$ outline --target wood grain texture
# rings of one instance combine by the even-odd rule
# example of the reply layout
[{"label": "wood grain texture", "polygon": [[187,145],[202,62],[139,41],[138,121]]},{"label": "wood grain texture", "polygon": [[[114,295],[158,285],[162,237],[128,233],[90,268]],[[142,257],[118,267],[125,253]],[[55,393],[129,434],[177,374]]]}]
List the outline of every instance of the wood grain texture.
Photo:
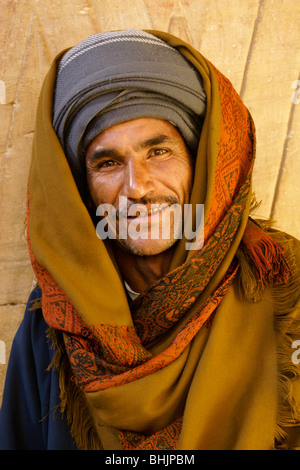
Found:
[{"label": "wood grain texture", "polygon": [[[4,341],[8,355],[12,338],[21,319],[23,310],[34,281],[28,255],[24,229],[26,190],[37,101],[44,77],[56,54],[96,32],[131,28],[152,29],[167,31],[189,42],[220,69],[231,81],[253,115],[257,131],[257,156],[254,177],[254,191],[262,204],[256,215],[276,218],[278,227],[300,238],[300,187],[299,182],[300,170],[299,147],[300,117],[300,95],[295,94],[300,87],[299,65],[300,61],[300,4],[292,0],[244,0],[240,3],[233,0],[97,0],[53,0],[1,0],[1,17],[0,38],[1,52],[0,85],[0,219],[1,226],[0,245],[0,341]],[[0,399],[6,368],[6,364],[0,364]]]}]

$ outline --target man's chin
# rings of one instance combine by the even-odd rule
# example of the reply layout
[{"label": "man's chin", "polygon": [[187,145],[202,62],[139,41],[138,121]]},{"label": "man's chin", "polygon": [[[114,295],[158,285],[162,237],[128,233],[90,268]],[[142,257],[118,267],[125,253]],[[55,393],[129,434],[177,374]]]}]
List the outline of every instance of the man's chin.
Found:
[{"label": "man's chin", "polygon": [[135,240],[127,239],[126,240],[122,239],[123,240],[119,240],[113,241],[117,246],[128,253],[136,256],[147,257],[158,255],[168,250],[173,246],[174,246],[177,241],[176,239],[152,240],[145,240],[139,239]]}]

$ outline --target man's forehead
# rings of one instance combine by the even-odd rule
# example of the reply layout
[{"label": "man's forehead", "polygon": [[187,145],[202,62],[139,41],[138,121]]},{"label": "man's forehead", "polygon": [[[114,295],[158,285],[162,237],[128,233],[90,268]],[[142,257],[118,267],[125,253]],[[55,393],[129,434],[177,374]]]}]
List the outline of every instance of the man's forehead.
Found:
[{"label": "man's forehead", "polygon": [[183,140],[179,132],[172,124],[162,120],[149,118],[142,118],[113,126],[100,133],[92,142],[87,150],[87,155],[88,155],[95,150],[109,150],[116,149],[130,143],[136,150],[142,150],[165,143],[174,143]]}]

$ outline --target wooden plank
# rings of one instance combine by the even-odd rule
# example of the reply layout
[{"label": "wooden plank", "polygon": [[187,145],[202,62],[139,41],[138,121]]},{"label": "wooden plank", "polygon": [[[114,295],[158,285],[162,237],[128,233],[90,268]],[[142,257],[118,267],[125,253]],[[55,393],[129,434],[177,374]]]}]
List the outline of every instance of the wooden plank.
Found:
[{"label": "wooden plank", "polygon": [[[226,76],[233,84],[238,92],[242,82],[244,70],[258,8],[259,0],[245,0],[242,2],[237,2],[225,0],[214,0],[208,3],[203,1],[193,0],[185,0],[180,2],[172,2],[173,8],[168,28],[169,32],[183,36],[183,24],[186,23],[186,33],[184,39],[188,40]],[[160,15],[163,16],[163,10]]]},{"label": "wooden plank", "polygon": [[278,174],[277,185],[275,189],[271,212],[271,218],[276,221],[276,226],[291,234],[297,238],[300,238],[300,213],[299,209],[300,199],[300,186],[299,182],[300,172],[299,144],[300,126],[300,76],[294,83],[293,87],[290,91],[291,106],[291,110],[289,122],[280,170]]},{"label": "wooden plank", "polygon": [[44,37],[44,41],[47,45],[51,59],[52,59],[61,51],[66,48],[71,47],[79,42],[86,37],[96,32],[98,27],[97,22],[93,14],[92,7],[89,6],[89,2],[82,0],[65,0],[63,1],[57,0],[49,2],[42,0],[35,3],[35,16],[40,37]]},{"label": "wooden plank", "polygon": [[122,2],[116,0],[99,2],[101,1],[93,0],[95,1],[90,2],[92,6],[94,14],[97,19],[99,31],[107,31],[129,29],[147,29],[152,28],[148,7],[155,11],[159,5],[160,2],[152,0],[149,1],[145,0],[122,0]]},{"label": "wooden plank", "polygon": [[[29,260],[24,232],[25,210],[27,175],[31,152],[31,145],[35,111],[32,107],[32,103],[37,95],[35,76],[35,55],[29,52],[32,46],[33,36],[33,20],[31,2],[20,1],[15,8],[13,18],[10,18],[10,24],[4,43],[2,59],[4,63],[1,79],[6,83],[6,105],[0,105],[0,111],[4,132],[1,137],[0,207],[0,222],[1,226],[0,245],[0,281],[2,288],[0,292],[0,304],[22,303],[28,295],[33,275]],[[4,17],[10,16],[10,3],[4,5],[3,13]]]},{"label": "wooden plank", "polygon": [[[28,8],[25,9],[25,1],[21,0],[16,7],[16,2],[4,3],[1,12],[2,21],[5,26],[1,32],[1,59],[0,80],[4,83],[5,89],[5,103],[0,104],[0,117],[1,121],[0,134],[0,163],[2,169],[2,162],[5,157],[6,150],[9,145],[9,135],[13,126],[13,118],[15,109],[17,105],[20,77],[24,62],[28,38],[28,32],[32,25],[32,10],[30,7],[30,2],[27,3]],[[7,34],[4,36],[4,30]],[[0,176],[1,180],[1,169]]]},{"label": "wooden plank", "polygon": [[[255,33],[249,54],[249,60],[243,88],[243,98],[251,113],[256,124],[257,134],[257,156],[254,174],[254,189],[258,199],[263,201],[260,210],[260,214],[266,217],[270,216],[273,199],[287,133],[291,106],[291,85],[298,77],[299,72],[300,52],[299,44],[300,38],[300,9],[296,7],[294,1],[275,2],[271,0],[263,0],[261,4]],[[299,217],[298,205],[300,201],[294,201],[295,216]],[[285,225],[285,220],[280,221],[282,229]],[[281,191],[281,198],[286,197]]]}]

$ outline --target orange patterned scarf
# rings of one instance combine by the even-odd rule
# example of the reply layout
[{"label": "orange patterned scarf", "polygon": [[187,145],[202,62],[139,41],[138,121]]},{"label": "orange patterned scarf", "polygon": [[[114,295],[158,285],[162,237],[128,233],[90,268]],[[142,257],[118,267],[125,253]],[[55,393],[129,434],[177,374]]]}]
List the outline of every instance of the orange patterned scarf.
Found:
[{"label": "orange patterned scarf", "polygon": [[[287,281],[290,271],[283,255],[283,249],[255,223],[249,219],[251,195],[251,179],[255,150],[255,133],[251,116],[228,80],[195,50],[178,39],[164,33],[152,32],[179,49],[197,68],[202,75],[207,96],[207,112],[199,145],[191,203],[205,203],[205,240],[203,248],[187,255],[183,248],[184,240],[179,242],[170,272],[129,306],[113,258],[96,235],[91,221],[83,205],[65,161],[64,155],[51,126],[51,103],[55,73],[55,62],[47,77],[41,94],[29,184],[28,209],[28,243],[33,267],[43,294],[42,301],[43,315],[48,325],[57,331],[63,332],[64,346],[72,371],[72,380],[84,396],[101,444],[105,448],[142,449],[177,448],[181,434],[186,433],[185,417],[194,376],[220,305],[238,275],[240,267],[236,254],[241,245],[262,290],[276,279],[279,284]],[[136,397],[137,410],[132,405]]]}]

